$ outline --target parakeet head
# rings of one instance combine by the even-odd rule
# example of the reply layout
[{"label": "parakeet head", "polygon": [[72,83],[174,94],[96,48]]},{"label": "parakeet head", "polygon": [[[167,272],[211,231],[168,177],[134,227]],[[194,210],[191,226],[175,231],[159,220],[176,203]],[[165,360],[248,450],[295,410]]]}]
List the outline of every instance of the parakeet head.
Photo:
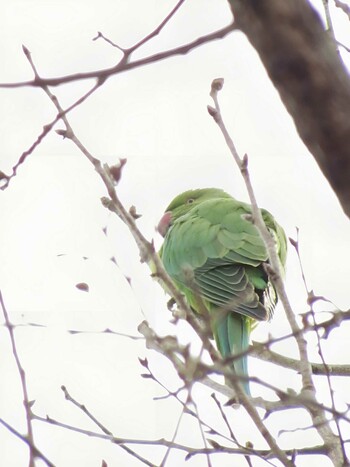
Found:
[{"label": "parakeet head", "polygon": [[186,213],[195,206],[207,200],[218,198],[231,198],[231,196],[222,190],[217,188],[205,188],[201,189],[188,190],[175,197],[166,209],[164,214],[159,223],[157,229],[164,238],[169,228],[174,221]]}]

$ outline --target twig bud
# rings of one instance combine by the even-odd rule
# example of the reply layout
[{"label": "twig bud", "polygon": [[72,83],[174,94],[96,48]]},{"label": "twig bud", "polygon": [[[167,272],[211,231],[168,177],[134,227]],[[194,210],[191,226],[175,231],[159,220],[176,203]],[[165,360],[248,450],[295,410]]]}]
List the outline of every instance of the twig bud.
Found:
[{"label": "twig bud", "polygon": [[224,79],[222,78],[217,78],[212,81],[211,88],[212,92],[215,91],[220,91],[223,87],[224,83]]},{"label": "twig bud", "polygon": [[119,165],[114,165],[110,167],[109,166],[109,171],[115,183],[118,183],[120,180],[122,173],[123,166],[126,164],[127,160],[126,158],[120,158],[119,161]]},{"label": "twig bud", "polygon": [[59,130],[55,130],[58,135],[63,137],[63,139],[67,138],[67,130],[63,129],[57,129]]},{"label": "twig bud", "polygon": [[29,57],[30,56],[30,52],[28,48],[24,45],[22,45],[22,49],[26,57]]},{"label": "twig bud", "polygon": [[207,108],[209,115],[213,117],[214,118],[215,118],[217,114],[217,110],[213,107],[209,105],[208,104]]},{"label": "twig bud", "polygon": [[79,290],[87,292],[89,292],[89,287],[87,283],[81,282],[83,283],[80,283],[76,284],[76,288]]},{"label": "twig bud", "polygon": [[141,216],[142,218],[142,215],[137,213],[136,208],[134,205],[132,205],[129,210],[130,215],[136,220],[140,218]]}]

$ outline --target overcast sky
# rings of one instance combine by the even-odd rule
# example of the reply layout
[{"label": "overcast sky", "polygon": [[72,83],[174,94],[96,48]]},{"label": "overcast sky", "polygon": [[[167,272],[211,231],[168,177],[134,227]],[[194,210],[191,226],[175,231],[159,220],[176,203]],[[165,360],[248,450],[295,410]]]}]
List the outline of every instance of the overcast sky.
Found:
[{"label": "overcast sky", "polygon": [[[15,329],[20,358],[27,373],[30,400],[35,400],[33,411],[74,425],[98,431],[77,408],[65,400],[60,388],[63,383],[78,401],[85,404],[116,436],[146,439],[172,437],[182,408],[172,400],[153,401],[153,397],[165,394],[153,381],[141,379],[138,358],[147,356],[156,375],[173,390],[179,384],[169,363],[146,349],[144,342],[100,332],[106,329],[137,336],[137,326],[146,318],[160,334],[177,334],[184,343],[195,339],[184,323],[172,327],[163,291],[151,280],[146,266],[140,264],[138,252],[130,234],[120,221],[103,207],[99,199],[107,193],[92,166],[70,142],[51,132],[18,170],[18,174],[0,197],[1,226],[0,285],[12,322],[25,325]],[[296,225],[300,230],[300,249],[309,287],[344,309],[349,306],[348,292],[350,272],[349,223],[327,181],[304,146],[256,54],[242,34],[235,31],[224,39],[203,46],[187,54],[113,77],[69,116],[75,133],[94,156],[112,165],[121,157],[128,159],[117,193],[127,208],[134,204],[143,217],[137,222],[146,237],[162,244],[154,228],[171,198],[185,189],[210,186],[222,187],[240,200],[248,201],[244,184],[217,127],[207,113],[211,80],[220,76],[226,80],[220,98],[224,118],[241,155],[248,153],[250,171],[259,204],[272,212],[290,237],[296,237]],[[114,66],[121,53],[102,40],[92,41],[98,31],[124,48],[134,44],[158,25],[175,3],[167,0],[69,0],[51,1],[29,0],[1,0],[0,37],[1,83],[32,79],[32,72],[20,46],[27,46],[41,76],[50,77]],[[42,89],[0,89],[0,169],[6,174],[57,113]],[[104,458],[108,465],[142,465],[114,445],[36,422],[35,436],[38,446],[56,466],[98,466]],[[188,0],[162,33],[134,55],[134,59],[179,45],[229,24],[231,15],[225,0]],[[6,329],[0,328],[0,416],[20,432],[26,432],[20,384]],[[27,463],[27,448],[0,425],[0,464],[16,467]],[[289,253],[286,284],[296,314],[306,311],[305,294],[294,250]],[[278,306],[272,323],[262,324],[252,337],[259,340],[289,332],[283,310]],[[53,88],[63,107],[70,105],[93,85],[91,80]],[[325,351],[330,362],[347,363],[348,336],[339,331]],[[201,446],[200,432],[195,422],[185,419],[181,426],[178,441]],[[299,376],[276,368],[271,376],[271,383],[299,390]],[[232,410],[232,423],[243,445],[251,437],[252,426]],[[204,392],[201,407],[210,422],[224,428],[212,402]],[[348,24],[336,9],[334,19],[340,40],[349,43]],[[251,374],[264,375],[269,367],[251,358]],[[152,448],[139,448],[139,452],[158,464],[162,457]],[[340,377],[334,383],[340,399],[345,398],[349,388]],[[305,446],[305,432],[290,435],[294,447]],[[232,459],[213,457],[213,466],[232,466]],[[168,466],[182,465],[183,454],[171,454]],[[304,459],[298,466],[329,465],[326,461]],[[275,347],[291,356],[297,355],[293,345]],[[79,291],[74,284],[88,282],[90,293]],[[189,466],[203,466],[203,457],[188,461]],[[252,385],[253,395],[265,394],[260,387]],[[323,303],[318,306],[319,312],[333,307]],[[316,358],[316,345],[311,343],[311,355]],[[267,465],[257,459],[253,466]],[[118,266],[109,260],[114,255]],[[85,331],[71,334],[69,330]]]}]

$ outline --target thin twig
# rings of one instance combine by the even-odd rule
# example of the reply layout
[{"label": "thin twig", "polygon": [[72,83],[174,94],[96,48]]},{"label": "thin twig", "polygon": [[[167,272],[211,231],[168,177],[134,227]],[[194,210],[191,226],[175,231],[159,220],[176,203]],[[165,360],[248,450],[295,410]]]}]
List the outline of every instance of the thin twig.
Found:
[{"label": "thin twig", "polygon": [[61,390],[62,390],[65,396],[66,400],[70,401],[71,403],[80,409],[83,413],[87,415],[89,419],[99,427],[104,433],[108,435],[113,436],[112,432],[101,423],[87,408],[84,404],[82,404],[72,397],[65,386],[61,386]]},{"label": "thin twig", "polygon": [[344,2],[340,0],[334,0],[334,2],[337,8],[339,8],[347,15],[349,20],[350,20],[350,6]]},{"label": "thin twig", "polygon": [[[271,338],[263,342],[253,341],[247,350],[234,357],[227,359],[230,362],[242,356],[247,355],[264,361],[268,361],[287,369],[293,370],[298,372],[300,363],[298,359],[286,356],[272,350],[270,346],[294,337],[293,332],[282,336]],[[350,310],[346,311],[326,312],[332,314],[332,318],[320,323],[312,324],[305,323],[302,332],[310,332],[316,329],[328,334],[334,329],[340,326],[342,322],[350,320]],[[91,331],[75,329],[68,329],[66,332],[73,335],[84,334],[110,334],[126,338],[132,340],[146,340],[143,336],[132,335],[123,333],[107,328],[100,331]],[[346,376],[350,376],[350,364],[339,364],[327,363],[328,371],[332,377]],[[328,375],[323,364],[324,363],[310,362],[312,375],[325,376]],[[12,325],[13,329],[20,327],[40,327],[47,328],[48,326],[33,322]],[[6,326],[6,324],[0,324],[0,326]]]},{"label": "thin twig", "polygon": [[174,444],[179,431],[180,425],[183,418],[185,412],[186,404],[185,404],[181,411],[180,415],[176,424],[176,426],[171,440],[163,458],[160,464],[160,467],[165,467],[166,463],[167,460],[171,451],[172,447]]},{"label": "thin twig", "polygon": [[[313,291],[309,289],[306,278],[300,254],[299,247],[299,229],[297,229],[297,240],[292,242],[298,258],[299,266],[304,287],[307,294],[308,299],[308,303],[310,307],[309,311],[311,314],[316,335],[317,339],[318,352],[321,359],[327,380],[331,400],[332,408],[335,412],[336,411],[334,394],[334,390],[332,386],[330,374],[330,369],[324,357],[321,341],[320,330],[316,326],[316,319],[315,315],[314,306],[315,300]],[[349,461],[346,453],[343,439],[339,421],[338,417],[334,417],[334,420],[339,438],[343,456],[343,465],[349,465]]]},{"label": "thin twig", "polygon": [[[266,346],[265,343],[257,342],[253,342],[249,349],[249,355],[261,360],[271,362],[276,365],[299,372],[300,363],[299,360],[291,357],[287,357],[283,355],[273,351]],[[329,373],[333,376],[350,376],[350,365],[348,364],[341,365],[335,364],[327,364]],[[322,362],[320,363],[311,362],[312,375],[322,375],[327,376],[327,372]],[[273,344],[275,340],[271,339],[268,343]],[[292,338],[292,335],[288,336]]]},{"label": "thin twig", "polygon": [[[28,149],[23,152],[16,163],[12,168],[12,172],[10,175],[3,177],[0,189],[5,190],[9,185],[11,179],[17,175],[17,171],[20,165],[22,165],[26,160],[42,142],[44,139],[51,131],[59,120],[85,101],[89,97],[100,87],[102,83],[99,80],[91,89],[82,95],[82,96],[66,109],[62,109],[51,122],[45,125],[44,126],[42,131]],[[23,50],[27,58],[30,54],[29,50],[23,46]]]},{"label": "thin twig", "polygon": [[215,402],[220,412],[221,416],[223,419],[225,424],[228,429],[231,439],[237,444],[239,444],[237,439],[233,432],[231,427],[226,416],[226,415],[223,410],[221,404],[217,398],[215,393],[214,392],[211,396]]},{"label": "thin twig", "polygon": [[[158,400],[163,399],[169,397],[175,398],[177,402],[179,402],[184,409],[186,406],[186,414],[191,416],[195,418],[201,426],[210,431],[210,433],[219,437],[228,442],[232,443],[237,446],[242,447],[244,446],[239,445],[237,441],[218,431],[203,420],[200,416],[197,410],[193,411],[186,402],[183,402],[179,396],[179,394],[184,388],[182,387],[175,391],[170,391],[165,384],[160,381],[155,375],[149,366],[147,359],[143,359],[145,360],[140,361],[143,367],[147,369],[149,377],[163,388],[167,392],[167,396],[155,398]],[[221,387],[225,388],[226,386],[219,385],[220,387],[217,392],[221,392]],[[192,405],[194,402],[192,399]]]},{"label": "thin twig", "polygon": [[123,53],[124,57],[124,62],[127,62],[132,53],[148,42],[153,38],[160,34],[161,31],[172,18],[184,2],[186,0],[180,0],[170,12],[158,26],[154,30],[132,46],[128,48],[122,47],[110,39],[104,36],[104,34],[99,31],[96,37],[93,38],[94,41],[100,38],[119,50]]},{"label": "thin twig", "polygon": [[[202,440],[204,445],[204,448],[207,449],[208,447],[207,439],[206,438],[204,433],[203,426],[205,426],[202,422],[199,415],[198,407],[194,400],[192,398],[192,404],[194,407],[196,416],[195,417],[198,423]],[[208,452],[206,456],[207,460],[207,463],[208,467],[212,467],[212,461],[211,463],[210,453]]]},{"label": "thin twig", "polygon": [[138,42],[133,46],[125,50],[129,53],[131,53],[145,44],[153,38],[160,34],[162,30],[183,4],[186,0],[179,0],[177,4],[175,6],[159,25],[150,33],[141,40]]},{"label": "thin twig", "polygon": [[3,419],[1,417],[0,419],[0,423],[9,431],[14,435],[17,437],[26,444],[28,445],[29,449],[33,451],[33,456],[37,458],[39,458],[49,467],[55,467],[53,463],[37,448],[31,444],[27,436],[25,436],[20,433]]},{"label": "thin twig", "polygon": [[[224,454],[246,455],[248,451],[251,455],[255,455],[262,458],[266,457],[270,459],[276,458],[276,454],[269,449],[262,449],[252,450],[248,448],[230,448],[225,446],[221,446],[217,449],[213,448],[205,449],[198,449],[178,443],[174,443],[168,440],[162,438],[154,440],[142,439],[136,439],[112,437],[102,433],[97,433],[92,431],[79,428],[56,420],[48,417],[35,416],[36,420],[56,426],[65,429],[76,432],[89,437],[107,440],[119,445],[124,444],[151,446],[157,446],[170,447],[188,453],[187,457],[188,459],[195,455],[205,455],[209,452],[211,454],[217,453]],[[287,456],[291,456],[295,451],[299,455],[326,454],[326,449],[323,445],[313,446],[314,447],[303,448],[299,450],[291,449],[285,451]]]},{"label": "thin twig", "polygon": [[[111,437],[113,437],[113,433],[98,420],[87,408],[84,404],[82,404],[72,397],[65,386],[61,386],[62,391],[64,392],[65,398],[79,408],[83,413],[87,415],[89,419],[95,423],[102,431],[102,432]],[[139,460],[146,465],[153,466],[149,461],[138,454],[133,450],[123,444],[119,443],[117,444],[129,454]]]},{"label": "thin twig", "polygon": [[154,54],[144,58],[136,60],[130,63],[120,63],[110,68],[83,73],[79,73],[53,78],[43,78],[41,77],[37,79],[13,83],[0,83],[0,88],[36,87],[53,86],[57,86],[71,82],[80,80],[93,79],[106,79],[114,75],[125,72],[132,69],[137,68],[157,62],[177,55],[183,55],[204,44],[224,37],[236,29],[234,24],[231,24],[223,28],[212,33],[202,36],[195,40],[185,45]]},{"label": "thin twig", "polygon": [[[35,446],[32,422],[32,418],[31,403],[29,399],[26,377],[25,371],[21,363],[18,352],[14,332],[14,328],[11,322],[0,290],[0,302],[7,329],[9,333],[11,343],[12,351],[16,364],[21,383],[23,398],[23,403],[26,416],[27,434],[23,437],[15,433],[19,437],[26,442],[29,448],[29,467],[35,467],[35,458],[40,457],[48,465],[53,465],[40,452]],[[15,429],[11,429],[3,420],[2,422],[8,429],[14,433]]]}]

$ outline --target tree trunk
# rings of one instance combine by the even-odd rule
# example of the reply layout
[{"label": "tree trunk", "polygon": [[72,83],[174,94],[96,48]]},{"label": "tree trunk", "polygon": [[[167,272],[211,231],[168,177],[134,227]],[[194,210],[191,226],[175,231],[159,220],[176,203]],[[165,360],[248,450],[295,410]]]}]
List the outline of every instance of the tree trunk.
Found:
[{"label": "tree trunk", "polygon": [[229,0],[234,16],[236,25],[246,36],[258,53],[274,85],[277,89],[284,104],[293,119],[299,135],[313,156],[338,197],[345,213],[350,217],[350,83],[349,76],[341,60],[334,41],[326,31],[318,15],[306,0]]}]

